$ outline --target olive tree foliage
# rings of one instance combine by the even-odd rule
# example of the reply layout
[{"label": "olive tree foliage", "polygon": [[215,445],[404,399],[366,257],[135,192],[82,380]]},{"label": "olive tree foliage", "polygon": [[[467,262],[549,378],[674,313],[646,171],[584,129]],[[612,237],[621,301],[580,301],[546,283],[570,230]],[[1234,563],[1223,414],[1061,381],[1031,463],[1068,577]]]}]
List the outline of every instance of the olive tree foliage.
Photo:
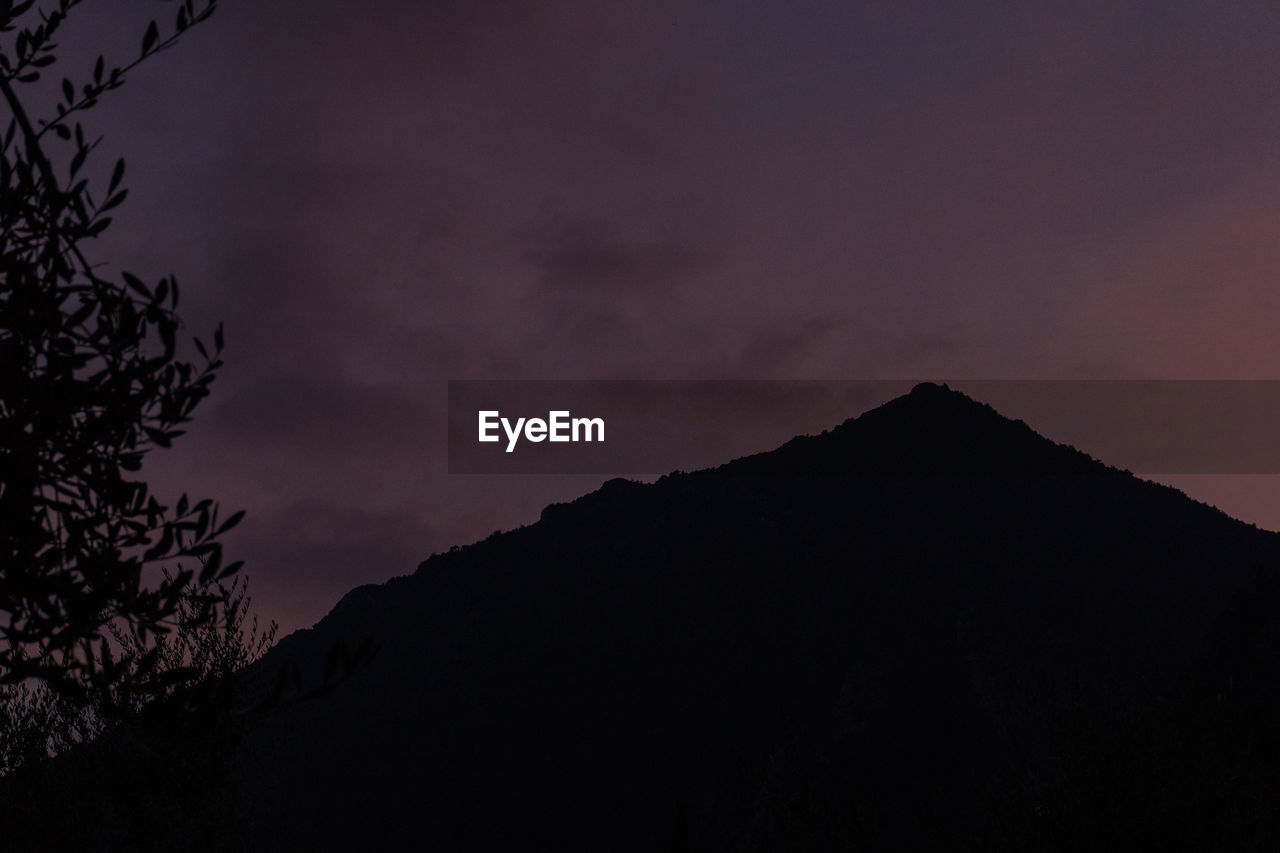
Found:
[{"label": "olive tree foliage", "polygon": [[[221,362],[223,340],[220,326],[210,346],[195,338],[198,362],[178,358],[178,282],[172,275],[149,284],[130,272],[110,273],[94,257],[93,247],[126,197],[124,160],[99,165],[93,156],[100,142],[82,123],[86,115],[139,64],[155,56],[213,13],[216,0],[179,0],[159,5],[171,27],[152,21],[141,32],[137,49],[118,61],[99,55],[79,73],[57,51],[57,40],[84,0],[48,2],[0,0],[0,367],[0,686],[42,681],[59,695],[84,704],[104,695],[162,695],[166,685],[185,677],[181,667],[166,667],[156,637],[177,629],[179,617],[199,623],[226,619],[216,586],[239,570],[239,563],[224,563],[219,538],[242,514],[220,520],[214,502],[181,497],[173,508],[160,503],[137,474],[148,451],[170,446],[208,391]],[[121,654],[122,638],[133,642],[134,654]],[[32,107],[42,97],[52,103],[43,112]],[[157,567],[178,565],[162,575]]]},{"label": "olive tree foliage", "polygon": [[[121,721],[139,721],[176,700],[202,698],[234,713],[244,707],[250,689],[241,677],[248,666],[258,661],[273,644],[278,628],[274,621],[262,628],[256,616],[251,616],[247,577],[239,574],[228,583],[219,582],[205,595],[182,595],[174,618],[176,629],[145,644],[133,634],[114,624],[108,628],[117,645],[117,654],[124,666],[135,666],[145,655],[154,655],[153,680],[164,685],[162,689],[141,694],[118,684],[93,694],[89,702],[74,701],[43,682],[0,685],[0,773],[0,777],[95,740],[114,727],[119,736]],[[223,618],[213,622],[205,616],[207,598],[214,597]],[[185,740],[184,748],[191,748],[191,739]]]}]

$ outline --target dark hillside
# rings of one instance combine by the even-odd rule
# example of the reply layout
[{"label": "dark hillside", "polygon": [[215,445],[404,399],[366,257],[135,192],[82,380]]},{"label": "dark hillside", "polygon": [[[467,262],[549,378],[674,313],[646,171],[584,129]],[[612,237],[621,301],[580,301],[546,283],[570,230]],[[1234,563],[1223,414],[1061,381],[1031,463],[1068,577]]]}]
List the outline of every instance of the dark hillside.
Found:
[{"label": "dark hillside", "polygon": [[280,828],[268,842],[292,849],[655,850],[989,849],[997,843],[1026,844],[1063,778],[1078,769],[1082,738],[1150,712],[1204,662],[1210,628],[1232,599],[1280,555],[1280,539],[1173,491],[1111,469],[947,388],[927,385],[830,431],[707,471],[672,474],[649,486],[617,479],[572,503],[549,506],[538,523],[428,559],[412,576],[352,591],[316,628],[284,640],[267,666],[293,656],[315,670],[333,639],[380,635],[381,656],[337,692],[280,716],[254,739],[255,803],[262,823]]}]

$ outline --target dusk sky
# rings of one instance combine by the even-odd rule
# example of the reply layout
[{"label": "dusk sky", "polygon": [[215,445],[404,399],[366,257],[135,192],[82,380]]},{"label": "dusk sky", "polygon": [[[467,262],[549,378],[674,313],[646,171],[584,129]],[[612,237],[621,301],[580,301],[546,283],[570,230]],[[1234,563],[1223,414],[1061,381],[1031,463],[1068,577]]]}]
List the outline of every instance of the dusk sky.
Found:
[{"label": "dusk sky", "polygon": [[[173,497],[182,489],[249,513],[227,544],[229,556],[245,559],[257,608],[289,630],[317,621],[350,587],[408,573],[426,556],[535,519],[542,505],[593,489],[606,477],[450,477],[445,466],[446,379],[1280,378],[1280,5],[1267,2],[876,2],[848,3],[382,2],[225,2],[210,21],[132,75],[128,84],[87,119],[105,138],[98,158],[127,157],[131,193],[96,258],[149,277],[178,274],[188,332],[207,337],[220,319],[226,325],[226,367],[184,438],[145,469]],[[1270,477],[1184,477],[1168,481],[1261,527],[1280,528],[1280,486]],[[106,17],[82,33],[57,71],[82,73],[94,60],[80,45],[123,37],[133,49],[147,21]],[[171,17],[172,3],[134,5]],[[776,437],[822,427],[801,422]]]}]

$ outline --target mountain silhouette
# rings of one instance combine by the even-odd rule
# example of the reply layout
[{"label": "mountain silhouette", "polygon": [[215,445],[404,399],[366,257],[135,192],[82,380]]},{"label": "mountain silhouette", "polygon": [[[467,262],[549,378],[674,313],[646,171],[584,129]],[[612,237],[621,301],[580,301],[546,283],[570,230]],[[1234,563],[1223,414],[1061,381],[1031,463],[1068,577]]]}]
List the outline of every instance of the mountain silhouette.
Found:
[{"label": "mountain silhouette", "polygon": [[1239,655],[1223,651],[1222,614],[1258,611],[1247,597],[1259,571],[1277,565],[1280,537],[1063,446],[945,386],[928,384],[831,430],[708,470],[670,474],[651,484],[615,479],[573,502],[548,506],[537,523],[430,557],[412,575],[352,590],[316,627],[287,637],[260,666],[264,674],[293,659],[315,683],[331,644],[378,636],[381,654],[337,690],[274,715],[251,738],[242,758],[248,809],[267,849],[656,851],[749,850],[1052,849],[1067,825],[1123,834],[1124,814],[1099,817],[1107,774],[1141,773],[1152,761],[1107,763],[1177,697],[1214,683]]}]

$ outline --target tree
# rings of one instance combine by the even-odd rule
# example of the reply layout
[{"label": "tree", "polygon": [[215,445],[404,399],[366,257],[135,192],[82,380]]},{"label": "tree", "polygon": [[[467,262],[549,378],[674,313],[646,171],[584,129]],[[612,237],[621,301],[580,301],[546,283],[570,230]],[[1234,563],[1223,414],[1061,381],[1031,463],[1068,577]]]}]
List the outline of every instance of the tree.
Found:
[{"label": "tree", "polygon": [[[246,669],[261,658],[274,641],[278,626],[274,621],[261,629],[256,616],[251,617],[247,577],[238,574],[230,584],[218,583],[210,594],[216,599],[221,618],[215,621],[204,617],[207,595],[182,595],[175,618],[177,629],[144,645],[134,636],[113,625],[111,629],[123,666],[135,666],[144,655],[156,654],[157,660],[152,669],[156,681],[166,684],[163,692],[129,693],[127,684],[93,694],[89,702],[73,702],[43,682],[0,686],[0,778],[93,741],[110,732],[118,739],[151,735],[144,724],[178,705],[192,705],[180,701],[201,695],[218,700],[197,703],[199,708],[242,716],[252,696],[244,675]],[[188,753],[203,740],[197,737],[184,740],[183,751]],[[226,731],[225,725],[212,729]]]},{"label": "tree", "polygon": [[[0,831],[6,849],[54,851],[107,850],[250,850],[255,829],[243,813],[244,795],[235,772],[238,745],[254,718],[249,701],[257,692],[246,669],[270,647],[276,632],[275,622],[260,632],[256,618],[250,619],[246,577],[242,574],[213,589],[224,617],[215,623],[203,618],[204,596],[183,595],[176,619],[177,629],[144,647],[130,634],[116,632],[121,655],[128,662],[159,649],[156,671],[187,673],[163,695],[144,697],[95,693],[91,704],[75,703],[43,683],[0,686]],[[66,820],[68,804],[74,804],[74,820]]]},{"label": "tree", "polygon": [[[95,696],[165,690],[165,685],[188,674],[164,668],[154,637],[172,630],[183,607],[197,602],[199,622],[221,619],[216,585],[238,571],[239,563],[224,564],[219,537],[240,519],[242,512],[220,521],[215,503],[182,496],[172,509],[160,503],[136,473],[149,450],[169,447],[205,395],[222,363],[223,334],[219,326],[210,348],[196,337],[199,364],[177,357],[179,282],[170,275],[150,285],[128,271],[112,277],[91,260],[93,243],[112,223],[110,214],[126,200],[124,159],[98,170],[90,159],[101,140],[88,135],[80,120],[109,92],[120,87],[131,70],[175,43],[189,28],[212,15],[217,0],[178,2],[173,27],[163,31],[153,19],[142,33],[140,52],[119,65],[100,55],[83,79],[62,78],[53,110],[40,114],[28,105],[50,87],[37,85],[59,61],[56,39],[83,0],[61,0],[39,9],[33,0],[0,0],[0,96],[11,115],[0,139],[0,686],[39,678],[61,695],[83,703]],[[160,576],[155,567],[185,557],[201,571],[182,570]],[[152,650],[123,658],[114,632]]]}]

